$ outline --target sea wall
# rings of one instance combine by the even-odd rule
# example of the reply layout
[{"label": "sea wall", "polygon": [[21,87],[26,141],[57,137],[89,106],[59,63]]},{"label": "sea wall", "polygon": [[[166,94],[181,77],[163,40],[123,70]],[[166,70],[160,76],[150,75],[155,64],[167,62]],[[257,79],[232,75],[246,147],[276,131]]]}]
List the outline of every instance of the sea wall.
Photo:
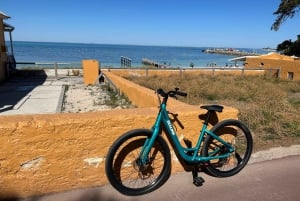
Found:
[{"label": "sea wall", "polygon": [[[0,156],[0,198],[5,196],[18,197],[24,197],[81,188],[97,186],[107,184],[107,181],[104,169],[104,161],[109,147],[117,137],[129,130],[136,128],[150,128],[154,121],[158,111],[155,93],[152,91],[128,81],[118,76],[111,72],[107,72],[106,75],[123,93],[128,94],[129,99],[139,107],[135,109],[113,110],[109,111],[74,114],[21,115],[7,116],[0,116],[0,139],[1,143]],[[198,117],[199,114],[205,114],[205,111],[196,106],[189,105],[170,99],[169,111],[177,114],[185,129],[181,129],[176,125],[178,136],[181,140],[186,137],[193,141],[197,139],[202,121]],[[237,118],[238,111],[235,108],[225,107],[224,112],[220,113],[215,117],[219,120],[230,118]],[[172,150],[172,172],[184,171]]]}]

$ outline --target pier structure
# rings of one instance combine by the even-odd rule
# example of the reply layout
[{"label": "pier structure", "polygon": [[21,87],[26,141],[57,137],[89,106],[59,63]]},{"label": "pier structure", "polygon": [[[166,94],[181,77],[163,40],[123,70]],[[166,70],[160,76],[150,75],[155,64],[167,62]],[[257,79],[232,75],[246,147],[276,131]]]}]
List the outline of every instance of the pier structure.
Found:
[{"label": "pier structure", "polygon": [[121,57],[121,67],[131,67],[131,65],[132,59],[122,56]]},{"label": "pier structure", "polygon": [[171,66],[164,63],[160,63],[156,61],[146,58],[142,58],[142,64],[144,65],[148,65],[153,66],[159,68],[167,68]]},{"label": "pier structure", "polygon": [[236,49],[230,48],[214,48],[212,49],[206,49],[202,51],[206,53],[219,54],[229,55],[240,56],[257,56],[262,55],[254,52],[249,52],[241,51]]}]

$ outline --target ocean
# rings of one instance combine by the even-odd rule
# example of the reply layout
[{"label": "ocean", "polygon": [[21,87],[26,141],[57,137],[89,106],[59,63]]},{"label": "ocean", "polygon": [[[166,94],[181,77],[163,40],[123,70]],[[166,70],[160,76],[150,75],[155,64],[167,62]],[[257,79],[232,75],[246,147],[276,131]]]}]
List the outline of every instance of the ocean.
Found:
[{"label": "ocean", "polygon": [[[219,67],[232,64],[227,60],[236,57],[236,56],[212,54],[205,53],[201,51],[210,47],[183,47],[161,46],[124,45],[104,44],[65,43],[45,42],[28,42],[14,41],[13,43],[14,55],[17,63],[24,63],[28,62],[37,63],[37,65],[31,65],[33,67],[51,67],[54,63],[58,63],[59,68],[70,67],[80,67],[83,59],[94,59],[100,62],[101,67],[106,67],[117,68],[121,67],[121,57],[131,58],[131,67],[139,67],[143,66],[142,59],[145,58],[173,67],[178,67],[182,68],[189,67],[192,62],[195,68],[202,67],[206,67],[215,64]],[[258,52],[263,50],[258,49],[237,48],[242,51],[253,52]],[[16,68],[28,67],[30,65],[18,64]],[[9,48],[11,46],[7,44]]]}]

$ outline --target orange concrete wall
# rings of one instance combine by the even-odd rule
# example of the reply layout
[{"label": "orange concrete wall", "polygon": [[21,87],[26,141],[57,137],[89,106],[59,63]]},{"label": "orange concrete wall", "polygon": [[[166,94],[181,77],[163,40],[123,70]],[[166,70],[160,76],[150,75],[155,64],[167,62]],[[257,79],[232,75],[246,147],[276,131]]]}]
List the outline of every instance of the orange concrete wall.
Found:
[{"label": "orange concrete wall", "polygon": [[288,72],[294,72],[294,80],[300,80],[300,61],[298,60],[293,61],[277,60],[266,59],[254,58],[247,58],[245,64],[246,62],[245,68],[249,68],[249,69],[253,68],[257,68],[261,67],[261,63],[264,63],[263,68],[280,68],[280,78],[283,79],[288,79]]},{"label": "orange concrete wall", "polygon": [[190,74],[195,75],[214,75],[225,74],[244,75],[260,75],[264,74],[264,70],[258,70],[248,69],[250,70],[236,68],[235,70],[234,68],[228,69],[224,68],[224,69],[176,69],[162,69],[146,68],[144,69],[102,69],[106,72],[108,71],[123,77],[132,76],[152,76],[156,75],[159,76],[180,75]]},{"label": "orange concrete wall", "polygon": [[99,74],[99,62],[96,60],[83,60],[82,62],[83,70],[84,84],[87,85],[93,85],[97,82],[97,78]]},{"label": "orange concrete wall", "polygon": [[[117,85],[119,90],[127,96],[133,104],[141,108],[144,107],[157,107],[158,105],[158,100],[157,95],[154,90],[151,90],[147,88],[141,86],[125,79],[117,75],[113,72],[104,71],[105,75],[116,85]],[[177,101],[173,99],[169,99],[168,105],[171,107],[175,105],[178,106],[187,106],[187,104]],[[117,71],[120,72],[122,71]]]},{"label": "orange concrete wall", "polygon": [[[154,121],[159,108],[153,107],[155,94],[153,92],[125,80],[109,72],[107,75],[118,87],[122,88],[123,93],[130,94],[130,91],[141,91],[132,95],[142,100],[153,99],[153,104],[150,100],[148,105],[142,106],[144,108],[73,114],[22,115],[8,116],[0,116],[0,139],[1,143],[0,156],[0,195],[11,195],[24,197],[79,188],[103,185],[107,183],[106,176],[104,170],[104,160],[109,147],[117,137],[129,130],[136,128],[150,128]],[[178,117],[186,128],[182,131],[179,126],[176,126],[179,139],[186,137],[193,141],[197,138],[202,121],[198,119],[198,115],[206,113],[197,106],[192,106],[170,99],[170,112],[178,113]],[[238,111],[233,108],[225,107],[224,112],[218,115],[219,120],[230,118],[237,118]],[[183,171],[183,169],[174,155],[172,150],[173,161],[172,171]]]}]

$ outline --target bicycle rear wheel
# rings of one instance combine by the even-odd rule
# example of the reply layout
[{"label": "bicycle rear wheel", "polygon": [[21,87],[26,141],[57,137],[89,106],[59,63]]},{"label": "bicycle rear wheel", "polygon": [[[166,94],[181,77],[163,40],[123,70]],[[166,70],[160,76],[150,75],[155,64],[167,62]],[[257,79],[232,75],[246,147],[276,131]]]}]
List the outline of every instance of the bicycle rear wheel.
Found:
[{"label": "bicycle rear wheel", "polygon": [[[208,165],[205,169],[212,175],[218,177],[227,177],[232,176],[236,174],[243,169],[249,160],[252,152],[253,142],[251,134],[248,128],[241,122],[237,120],[230,119],[217,123],[210,131],[214,133],[220,137],[232,146],[234,147],[234,152],[231,153],[229,157],[225,158],[215,159],[208,161]],[[220,142],[211,136],[208,136],[204,142],[202,153],[203,156],[220,156],[230,152],[229,151],[228,148]]]},{"label": "bicycle rear wheel", "polygon": [[148,160],[147,164],[141,165],[139,158],[140,151],[142,149],[146,139],[151,137],[152,133],[150,130],[142,129],[138,129],[130,131],[119,138],[115,142],[111,147],[107,155],[106,162],[106,174],[112,186],[124,195],[140,195],[148,193],[156,189],[165,183],[169,177],[171,168],[171,157],[169,147],[160,135],[155,142],[148,156]]}]

